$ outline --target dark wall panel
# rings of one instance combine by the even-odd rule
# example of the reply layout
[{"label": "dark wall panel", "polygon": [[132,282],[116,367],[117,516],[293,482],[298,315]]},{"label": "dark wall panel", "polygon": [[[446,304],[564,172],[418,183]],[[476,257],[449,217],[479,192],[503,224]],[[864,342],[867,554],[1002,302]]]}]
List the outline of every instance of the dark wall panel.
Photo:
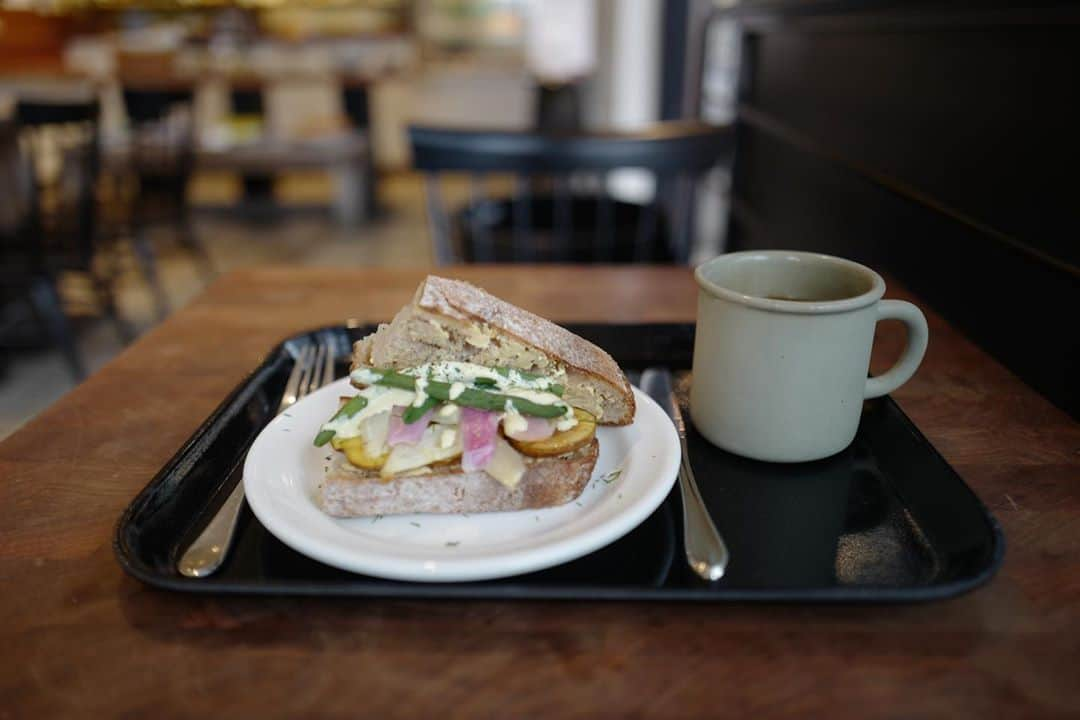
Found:
[{"label": "dark wall panel", "polygon": [[872,26],[861,32],[856,21],[842,31],[774,31],[759,38],[751,102],[754,107],[796,129],[832,150],[866,165],[1001,233],[1080,265],[1080,204],[1075,164],[1080,124],[1080,85],[1075,78],[1080,65],[1080,27],[1070,25],[969,26],[889,29]]},{"label": "dark wall panel", "polygon": [[1080,416],[1080,392],[1075,374],[1080,366],[1080,334],[1077,330],[1080,296],[1080,280],[1076,275],[993,239],[928,207],[900,196],[859,175],[753,127],[741,126],[731,249],[782,248],[814,250],[850,257],[891,273],[1024,380],[1074,416]]}]

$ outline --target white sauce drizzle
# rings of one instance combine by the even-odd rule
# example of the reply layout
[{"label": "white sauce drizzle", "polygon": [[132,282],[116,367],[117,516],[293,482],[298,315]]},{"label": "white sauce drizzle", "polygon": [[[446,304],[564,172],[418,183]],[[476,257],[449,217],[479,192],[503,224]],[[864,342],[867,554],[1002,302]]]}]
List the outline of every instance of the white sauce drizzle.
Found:
[{"label": "white sauce drizzle", "polygon": [[519,413],[515,411],[513,412],[507,412],[502,415],[502,425],[504,432],[507,436],[512,436],[526,431],[528,427],[528,421]]},{"label": "white sauce drizzle", "polygon": [[440,435],[439,442],[439,447],[443,449],[448,449],[453,445],[456,439],[456,431],[453,429],[444,429]]},{"label": "white sauce drizzle", "polygon": [[427,401],[428,397],[427,393],[425,391],[429,381],[424,377],[420,377],[417,377],[415,384],[415,397],[412,403],[413,406],[418,407],[422,405]]}]

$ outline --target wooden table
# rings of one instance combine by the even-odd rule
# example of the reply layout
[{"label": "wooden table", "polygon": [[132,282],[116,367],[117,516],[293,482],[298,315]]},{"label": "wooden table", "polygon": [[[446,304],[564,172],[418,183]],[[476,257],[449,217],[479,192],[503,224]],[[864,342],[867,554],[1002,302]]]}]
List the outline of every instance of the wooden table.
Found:
[{"label": "wooden table", "polygon": [[[1080,427],[929,313],[932,343],[921,371],[896,396],[906,411],[1002,521],[1009,543],[1004,567],[990,585],[958,599],[918,606],[844,607],[522,602],[461,602],[208,598],[155,591],[124,575],[111,554],[113,525],[126,504],[273,343],[289,332],[346,318],[385,319],[407,300],[424,271],[269,269],[237,272],[218,280],[203,296],[152,332],[0,446],[0,717],[91,716],[229,716],[452,717],[709,716],[724,711],[743,717],[1033,717],[1080,713]],[[695,286],[683,269],[546,269],[471,268],[450,271],[549,317],[565,321],[686,321],[695,315]],[[882,326],[874,365],[887,363],[903,341],[896,328]]]},{"label": "wooden table", "polygon": [[307,169],[327,170],[333,173],[336,183],[334,209],[337,220],[350,227],[369,217],[374,209],[368,205],[369,195],[368,186],[375,180],[370,155],[369,132],[345,132],[321,139],[302,141],[262,140],[249,143],[240,143],[218,148],[201,145],[196,149],[195,160],[198,168],[204,170],[226,170],[249,174],[273,174],[288,170]]}]

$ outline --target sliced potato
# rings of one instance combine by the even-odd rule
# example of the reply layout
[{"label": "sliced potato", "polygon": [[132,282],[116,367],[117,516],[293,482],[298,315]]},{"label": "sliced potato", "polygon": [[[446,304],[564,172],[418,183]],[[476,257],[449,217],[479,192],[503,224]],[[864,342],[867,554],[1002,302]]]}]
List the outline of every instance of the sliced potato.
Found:
[{"label": "sliced potato", "polygon": [[336,450],[344,452],[350,463],[358,467],[375,470],[382,467],[390,453],[390,449],[386,444],[386,439],[388,434],[390,411],[385,411],[368,418],[358,427],[359,435],[346,438],[336,435],[331,440],[331,446]]},{"label": "sliced potato", "polygon": [[523,441],[508,439],[511,445],[520,452],[526,455],[534,457],[542,457],[562,455],[578,449],[589,443],[595,435],[596,427],[596,420],[594,416],[583,410],[575,408],[574,413],[578,421],[577,425],[566,431],[557,432],[548,438],[536,441]]},{"label": "sliced potato", "polygon": [[332,441],[333,447],[344,452],[348,460],[352,465],[366,469],[376,470],[382,467],[390,454],[388,450],[380,454],[369,453],[367,441],[361,436],[340,440],[336,437]]}]

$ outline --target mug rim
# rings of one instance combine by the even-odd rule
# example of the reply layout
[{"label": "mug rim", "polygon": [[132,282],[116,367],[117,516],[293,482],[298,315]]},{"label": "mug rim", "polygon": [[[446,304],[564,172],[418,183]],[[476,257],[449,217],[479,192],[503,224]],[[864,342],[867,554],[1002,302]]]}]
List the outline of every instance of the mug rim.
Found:
[{"label": "mug rim", "polygon": [[[700,289],[716,298],[728,300],[744,305],[771,312],[806,314],[820,314],[846,312],[863,308],[877,302],[884,295],[885,283],[882,277],[872,269],[854,261],[821,253],[781,250],[748,250],[719,255],[698,265],[693,273]],[[871,288],[860,295],[834,300],[810,301],[784,300],[753,296],[724,287],[705,277],[706,267],[752,256],[770,259],[783,258],[818,261],[856,271],[866,276],[871,282]]]}]

